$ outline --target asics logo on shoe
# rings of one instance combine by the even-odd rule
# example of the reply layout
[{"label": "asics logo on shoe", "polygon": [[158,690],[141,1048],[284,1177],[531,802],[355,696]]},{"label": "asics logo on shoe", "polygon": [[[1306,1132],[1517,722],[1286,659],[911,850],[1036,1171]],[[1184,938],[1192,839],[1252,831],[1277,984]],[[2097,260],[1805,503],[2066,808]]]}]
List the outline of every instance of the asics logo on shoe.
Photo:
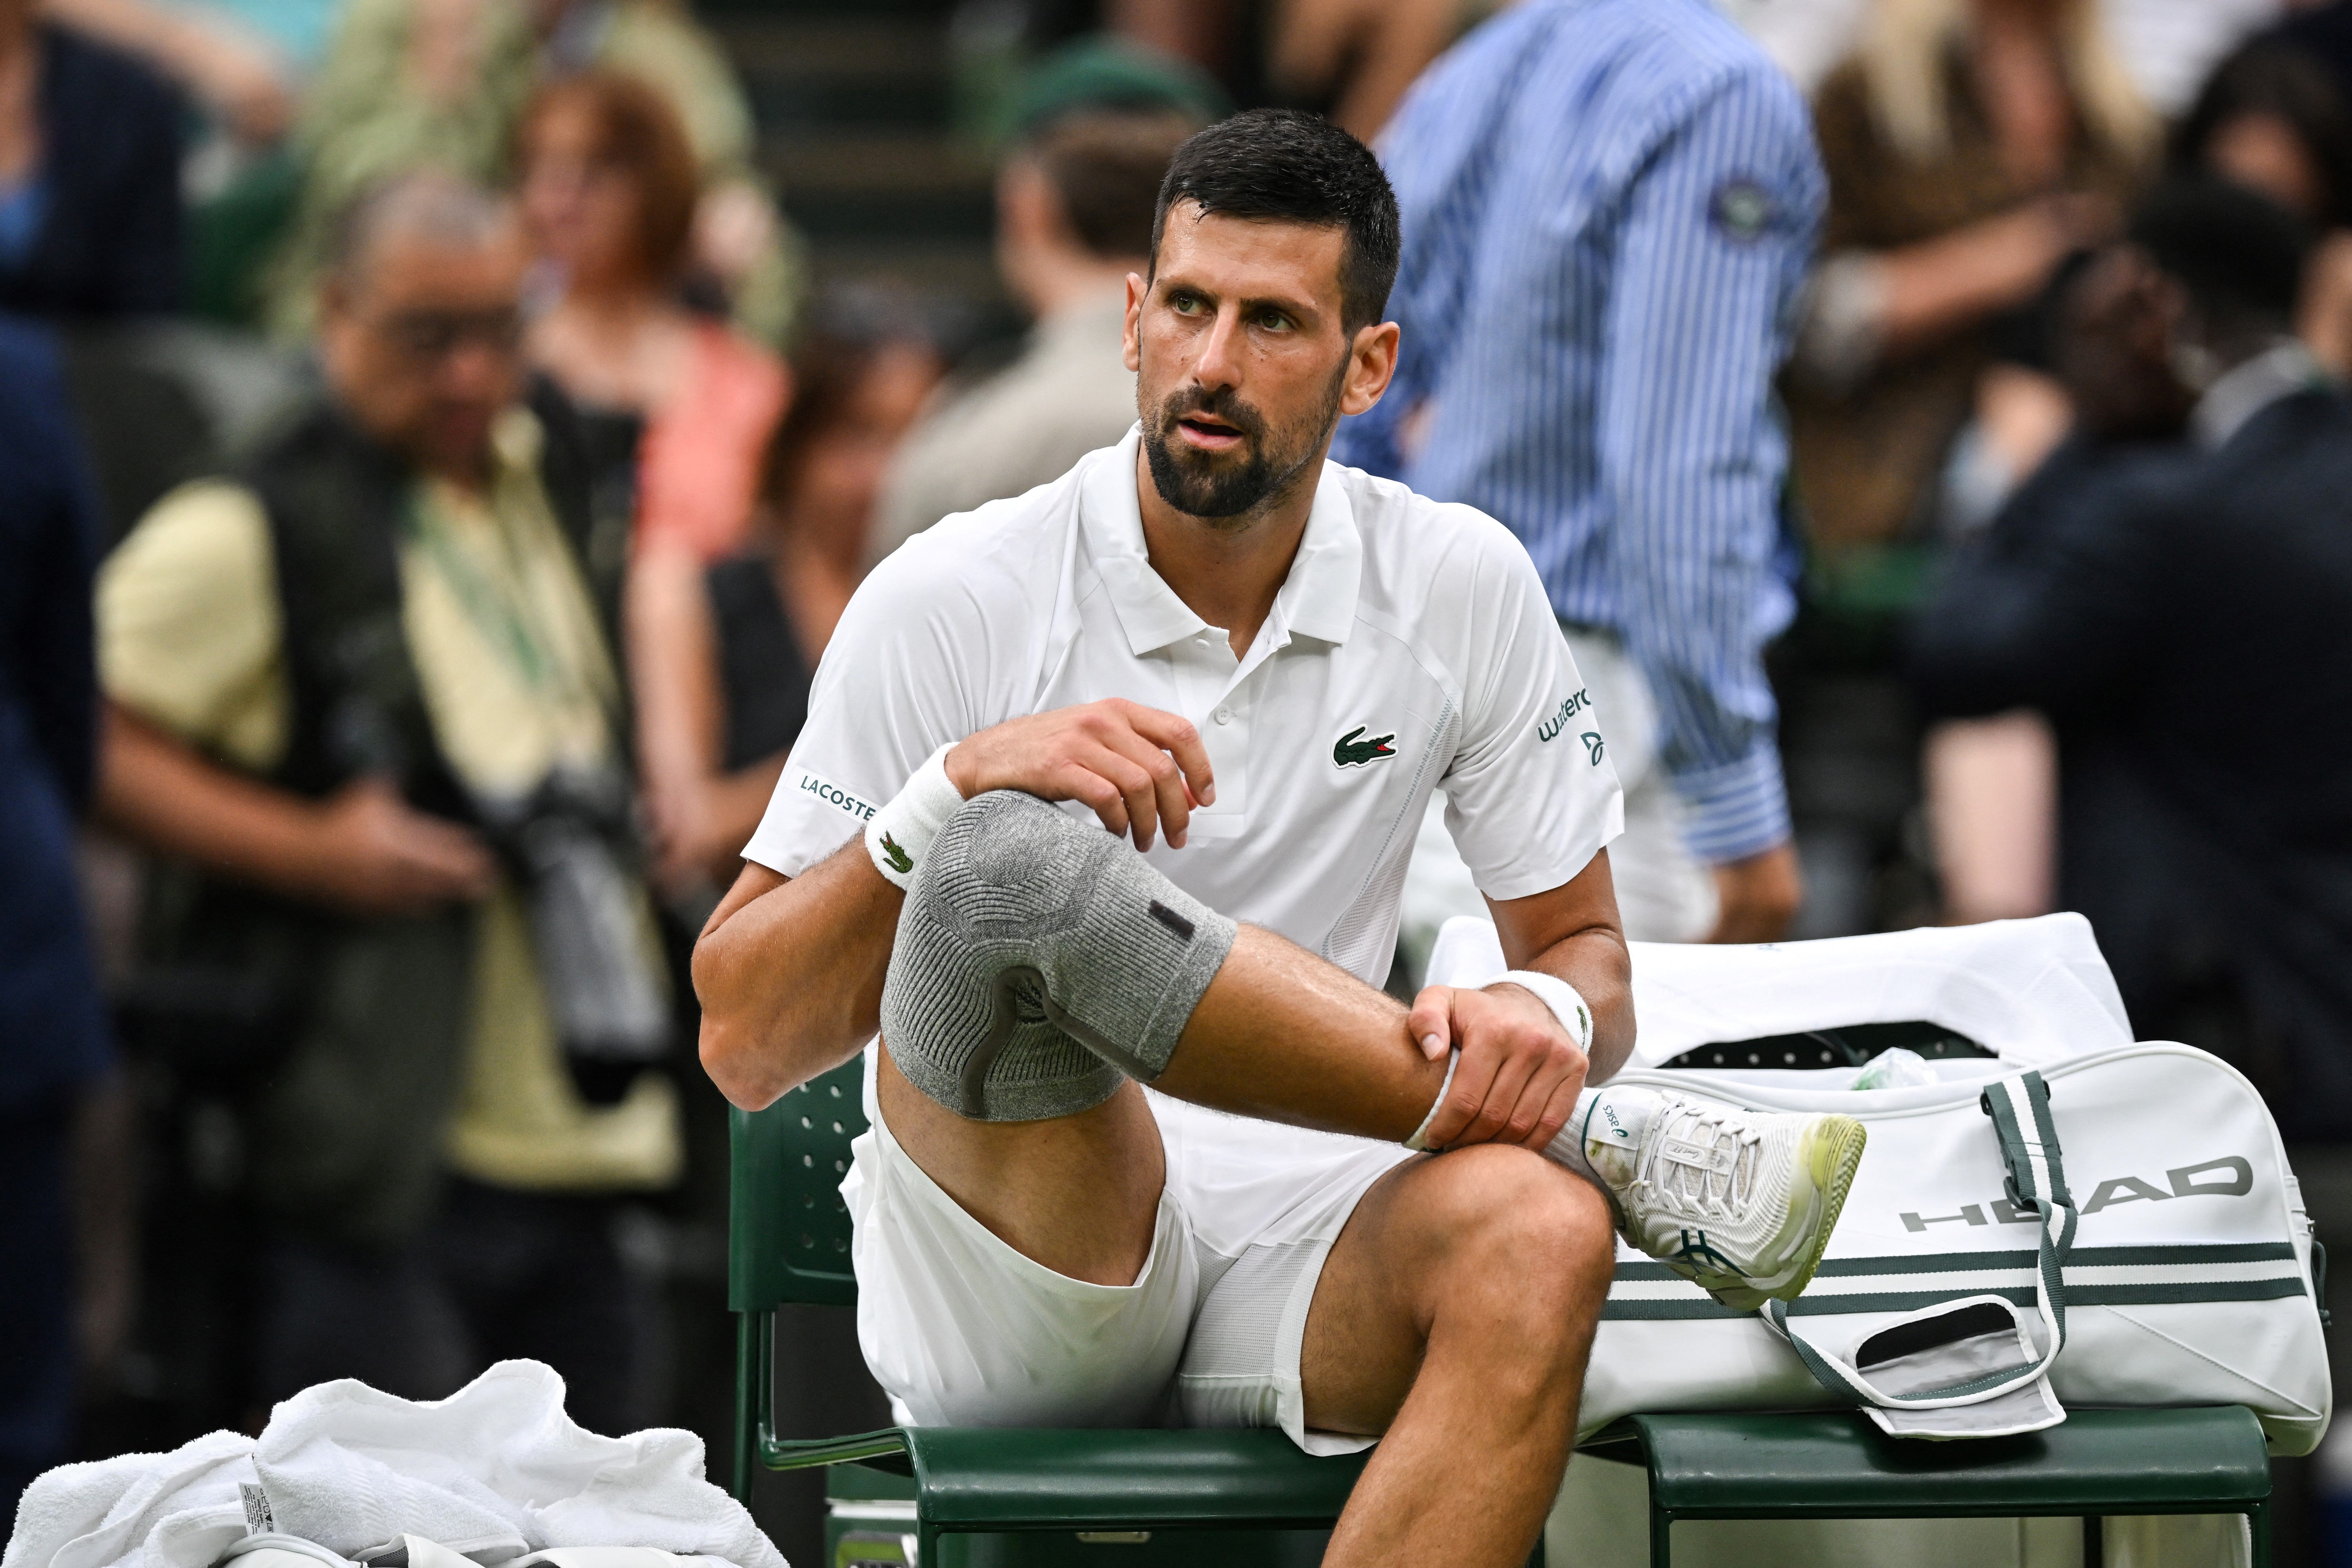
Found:
[{"label": "asics logo on shoe", "polygon": [[1391,757],[1397,754],[1389,743],[1395,739],[1394,731],[1364,741],[1360,739],[1368,726],[1360,725],[1339,739],[1333,748],[1334,763],[1342,769],[1363,766],[1375,760]]},{"label": "asics logo on shoe", "polygon": [[1596,1106],[1601,1114],[1609,1124],[1606,1134],[1619,1139],[1631,1139],[1631,1132],[1622,1123],[1614,1108],[1604,1101]]},{"label": "asics logo on shoe", "polygon": [[888,834],[882,835],[881,843],[885,855],[893,869],[902,874],[911,871],[914,863],[911,858],[895,841]]},{"label": "asics logo on shoe", "polygon": [[1709,1246],[1705,1231],[1698,1232],[1695,1241],[1691,1230],[1684,1229],[1680,1236],[1681,1245],[1673,1255],[1674,1258],[1697,1268],[1735,1275],[1738,1272],[1730,1260]]}]

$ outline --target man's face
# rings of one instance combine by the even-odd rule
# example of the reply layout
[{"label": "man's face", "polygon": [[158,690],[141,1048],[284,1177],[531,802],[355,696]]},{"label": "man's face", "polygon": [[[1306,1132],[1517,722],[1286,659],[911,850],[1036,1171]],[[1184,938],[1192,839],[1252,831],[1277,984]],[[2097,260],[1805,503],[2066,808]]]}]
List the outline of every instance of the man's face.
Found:
[{"label": "man's face", "polygon": [[354,264],[350,279],[328,285],[320,332],[321,357],[336,397],[361,426],[428,471],[466,478],[479,475],[486,462],[492,423],[517,395],[520,378],[519,302],[526,259],[520,239],[510,228],[483,243],[387,235]]},{"label": "man's face", "polygon": [[1396,331],[1391,324],[1349,333],[1342,325],[1339,273],[1346,238],[1342,228],[1209,216],[1187,201],[1170,210],[1152,281],[1130,276],[1126,363],[1138,372],[1138,403],[1149,469],[1162,500],[1181,512],[1240,527],[1265,502],[1286,493],[1319,465],[1338,416],[1372,406],[1393,370]]}]

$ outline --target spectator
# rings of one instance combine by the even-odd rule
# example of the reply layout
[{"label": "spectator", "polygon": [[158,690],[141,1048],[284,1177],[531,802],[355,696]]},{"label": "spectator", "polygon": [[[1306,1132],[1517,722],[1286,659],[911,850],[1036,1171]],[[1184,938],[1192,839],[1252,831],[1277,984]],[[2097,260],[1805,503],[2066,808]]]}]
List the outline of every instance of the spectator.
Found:
[{"label": "spectator", "polygon": [[788,395],[783,365],[763,347],[677,303],[676,290],[688,262],[698,190],[695,165],[683,127],[662,98],[640,80],[593,69],[543,87],[524,113],[518,137],[520,207],[553,300],[532,323],[527,342],[530,357],[582,411],[619,419],[643,430],[633,452],[635,547],[681,549],[705,564],[737,549],[750,520],[761,458]]},{"label": "spectator", "polygon": [[168,87],[131,58],[36,16],[34,0],[0,0],[0,309],[67,319],[164,313],[178,307],[182,286],[182,216],[179,188],[181,103]]},{"label": "spectator", "polygon": [[760,341],[780,344],[788,333],[799,290],[795,244],[751,174],[752,126],[743,91],[716,45],[682,7],[662,0],[553,0],[528,5],[481,0],[352,0],[329,56],[310,85],[292,142],[304,165],[303,184],[289,232],[271,269],[269,323],[280,337],[299,339],[312,317],[316,277],[336,218],[357,192],[402,171],[435,166],[489,183],[506,177],[515,128],[538,83],[601,66],[643,79],[663,96],[684,124],[702,182],[694,226],[695,276],[716,307]]},{"label": "spectator", "polygon": [[[2279,0],[2098,0],[2116,53],[2140,92],[2162,116],[2175,115],[2187,104],[2208,68],[2247,34],[2272,22],[2288,5]],[[1722,0],[1723,7],[1811,94],[1828,72],[1843,59],[1865,25],[1872,0]]]},{"label": "spectator", "polygon": [[1419,82],[1382,138],[1404,225],[1403,261],[1390,309],[1403,331],[1396,384],[1374,411],[1341,424],[1333,458],[1402,478],[1418,492],[1480,507],[1519,534],[1542,574],[1599,717],[1567,712],[1566,741],[1607,750],[1626,789],[1626,831],[1610,854],[1627,933],[1653,940],[1766,941],[1784,929],[1800,897],[1762,647],[1790,616],[1779,507],[1784,457],[1769,383],[1787,347],[1783,325],[1802,279],[1822,202],[1822,180],[1796,90],[1756,47],[1700,0],[1527,0],[1474,31]]},{"label": "spectator", "polygon": [[1265,49],[1270,83],[1287,102],[1317,109],[1360,140],[1372,141],[1423,69],[1464,33],[1509,0],[1280,0],[1269,8]]},{"label": "spectator", "polygon": [[207,110],[242,147],[251,152],[274,144],[289,129],[297,105],[298,70],[314,58],[332,1],[247,7],[242,14],[174,0],[42,0],[48,16],[139,58]]},{"label": "spectator", "polygon": [[675,553],[641,562],[645,656],[637,688],[642,768],[662,884],[673,889],[697,889],[707,902],[740,869],[740,851],[758,824],[804,716],[809,680],[863,570],[868,527],[887,465],[940,372],[929,341],[906,331],[858,335],[820,330],[799,354],[800,389],[769,456],[764,505],[751,550],[708,570]]},{"label": "spectator", "polygon": [[2172,138],[2175,168],[2209,170],[2264,194],[2323,234],[2306,272],[2305,298],[2299,314],[2300,332],[2323,362],[2339,375],[2352,374],[2352,107],[2330,70],[2302,48],[2281,41],[2258,41],[2222,62]]},{"label": "spectator", "polygon": [[[1988,720],[1947,721],[1929,730],[1924,752],[1926,795],[1947,919],[1962,921],[2045,913],[2055,896],[2056,749],[2042,716],[2021,711]],[[2257,41],[2218,67],[2171,137],[2169,162],[2178,170],[2209,169],[2264,193],[2316,226],[2336,229],[2342,223],[2339,194],[2352,189],[2352,116],[2326,68],[2292,45]],[[1990,516],[2009,491],[2041,462],[2064,429],[2070,412],[2046,376],[2006,364],[1988,369],[1979,389],[1980,438],[1968,443],[1978,496],[1949,510],[1964,524]],[[2338,232],[2318,250],[2306,272],[2303,334],[2327,363],[2352,366],[2352,236]]]},{"label": "spectator", "polygon": [[[2107,45],[2094,0],[2011,6],[1982,0],[1877,0],[1860,49],[1822,83],[1813,110],[1831,191],[1822,256],[1786,388],[1799,480],[1815,543],[1832,552],[1917,534],[1955,438],[1976,414],[1979,377],[1988,362],[1988,323],[2033,300],[2064,255],[2104,236],[2135,184],[2156,125]],[[1986,422],[1997,433],[2014,425],[1995,409]]]},{"label": "spectator", "polygon": [[1927,708],[1964,715],[2029,704],[2049,713],[2059,742],[2058,900],[2091,918],[2140,1037],[2185,1039],[2231,1056],[2264,1089],[2289,1138],[2352,1139],[2352,741],[2333,708],[2352,670],[2342,626],[2352,611],[2352,410],[2291,333],[2306,234],[2294,219],[2260,196],[2209,176],[2167,184],[2134,220],[2131,245],[2103,254],[2070,293],[2064,366],[2082,428],[2020,492],[1985,537],[1962,552],[1917,626],[1912,670]]},{"label": "spectator", "polygon": [[1164,110],[1078,109],[1055,116],[1024,137],[1007,157],[997,181],[999,270],[1007,287],[1035,321],[1029,342],[1015,362],[930,412],[907,440],[884,489],[867,551],[877,560],[943,517],[1019,493],[1060,476],[1084,453],[1117,442],[1136,421],[1135,377],[1121,360],[1126,278],[1145,268],[1155,201],[1170,156],[1198,123],[1171,107]]},{"label": "spectator", "polygon": [[0,1361],[0,1499],[13,1500],[36,1474],[68,1458],[76,1358],[72,1331],[73,1272],[67,1198],[69,1135],[78,1098],[107,1069],[110,1051],[73,864],[74,821],[89,798],[97,730],[89,592],[100,522],[64,408],[64,384],[52,345],[33,327],[0,322],[0,1335],[10,1350]]},{"label": "spectator", "polygon": [[667,1019],[645,897],[628,876],[616,680],[572,551],[585,508],[535,420],[516,407],[523,246],[504,204],[450,177],[421,173],[370,191],[340,226],[320,304],[324,392],[233,479],[186,486],[160,502],[103,568],[98,598],[102,670],[110,715],[102,801],[112,824],[203,874],[157,956],[273,988],[247,1044],[248,1185],[266,1228],[257,1241],[256,1393],[266,1402],[327,1377],[356,1376],[404,1396],[439,1395],[497,1356],[536,1355],[563,1373],[576,1418],[608,1433],[642,1424],[648,1319],[613,1236],[621,1197],[669,1183],[679,1161],[670,1085],[639,1068],[667,1045]]},{"label": "spectator", "polygon": [[2342,227],[2352,206],[2352,110],[2323,65],[2293,46],[2261,40],[2233,54],[2215,70],[2172,135],[2171,163],[2180,171],[2206,169],[2258,191],[2315,226]]}]

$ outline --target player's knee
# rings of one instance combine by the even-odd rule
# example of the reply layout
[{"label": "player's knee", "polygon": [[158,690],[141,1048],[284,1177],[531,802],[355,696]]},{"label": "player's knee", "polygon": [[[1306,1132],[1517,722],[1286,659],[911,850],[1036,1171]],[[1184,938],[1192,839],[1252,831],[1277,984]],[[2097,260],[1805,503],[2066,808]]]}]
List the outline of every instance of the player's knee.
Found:
[{"label": "player's knee", "polygon": [[975,1120],[1026,1121],[1077,1114],[1108,1098],[1124,1074],[1150,1082],[1165,1066],[1186,1020],[1233,942],[1234,923],[1181,891],[1120,841],[1026,794],[996,790],[960,807],[925,855],[903,909],[881,1002],[882,1040],[912,1085],[948,1108]]},{"label": "player's knee", "polygon": [[1046,802],[1015,790],[986,791],[959,808],[925,856],[910,897],[929,901],[961,934],[974,940],[1034,929],[1036,921],[1069,898],[1071,883],[1085,872],[1101,835],[1082,835],[1079,825]]},{"label": "player's knee", "polygon": [[1485,1145],[1448,1152],[1439,1164],[1459,1163],[1452,1202],[1450,1258],[1465,1278],[1509,1279],[1508,1299],[1539,1332],[1558,1328],[1573,1330],[1577,1338],[1589,1330],[1607,1292],[1615,1259],[1615,1234],[1605,1199],[1590,1183],[1532,1151],[1512,1145]]}]

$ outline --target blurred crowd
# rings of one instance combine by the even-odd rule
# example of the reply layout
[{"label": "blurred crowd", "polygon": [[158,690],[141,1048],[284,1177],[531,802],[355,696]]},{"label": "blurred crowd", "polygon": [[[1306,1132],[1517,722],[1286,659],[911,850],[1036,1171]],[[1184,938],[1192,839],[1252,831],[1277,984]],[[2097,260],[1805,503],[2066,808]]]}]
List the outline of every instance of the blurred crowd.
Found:
[{"label": "blurred crowd", "polygon": [[[1598,361],[1601,432],[1560,465],[1565,509],[1749,507],[1764,534],[1735,550],[1669,534],[1654,609],[1625,608],[1508,510],[1534,480],[1500,441],[1547,372],[1479,347],[1481,288],[1532,310],[1557,268],[1463,225],[1461,118],[1510,94],[1475,75],[1499,0],[969,0],[953,14],[967,124],[994,166],[994,296],[826,268],[764,172],[752,108],[723,49],[679,0],[0,0],[0,1498],[67,1457],[171,1445],[334,1375],[432,1396],[508,1354],[555,1364],[585,1426],[727,1427],[733,1332],[724,1308],[726,1109],[695,1066],[688,953],[781,773],[830,632],[872,563],[939,519],[1049,481],[1136,418],[1120,330],[1170,153],[1234,105],[1297,104],[1375,141],[1404,199],[1406,358],[1393,407],[1343,430],[1339,454],[1494,510],[1529,540],[1596,696],[1633,719],[1610,737],[1632,794],[1619,880],[1635,936],[1753,940],[2084,910],[2116,971],[2138,1033],[2221,1051],[2271,1096],[2321,1218],[2352,1212],[2352,737],[2336,711],[2352,670],[2352,0],[1720,0],[1797,109],[1786,145],[1733,142],[1705,217],[1729,244],[1785,247],[1751,344],[1698,344],[1719,376],[1769,382],[1771,419],[1719,458],[1692,408],[1685,453],[1609,445],[1639,355],[1671,356],[1683,272],[1649,274],[1652,340],[1561,343]],[[798,1373],[815,1430],[871,1397],[846,1332],[810,1327]],[[1728,647],[1771,647],[1748,684],[1691,629],[1713,615]],[[1568,176],[1500,216],[1539,236]]]}]

